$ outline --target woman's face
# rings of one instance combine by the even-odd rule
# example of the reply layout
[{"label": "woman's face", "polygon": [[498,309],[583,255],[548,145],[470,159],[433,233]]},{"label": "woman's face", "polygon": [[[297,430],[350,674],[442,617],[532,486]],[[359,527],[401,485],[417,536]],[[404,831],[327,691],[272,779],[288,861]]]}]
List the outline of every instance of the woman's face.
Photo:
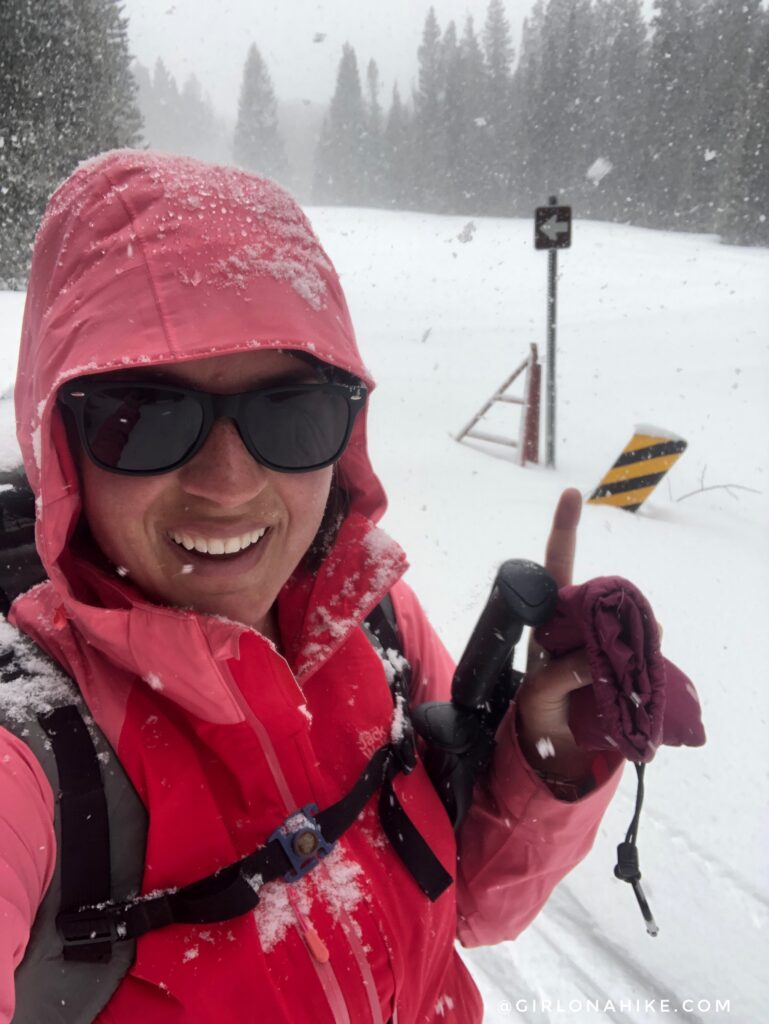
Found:
[{"label": "woman's face", "polygon": [[[263,467],[248,453],[232,421],[218,419],[202,449],[181,468],[161,475],[130,477],[101,470],[83,453],[80,458],[85,515],[93,536],[105,556],[149,597],[161,602],[223,616],[247,624],[276,639],[271,610],[277,595],[313,541],[321,523],[330,488],[332,467],[301,474],[280,473]],[[313,379],[312,370],[303,362],[283,352],[262,351],[219,356],[148,370],[140,375],[216,393],[236,393],[266,384]],[[228,543],[246,545],[236,553],[218,554]]]}]

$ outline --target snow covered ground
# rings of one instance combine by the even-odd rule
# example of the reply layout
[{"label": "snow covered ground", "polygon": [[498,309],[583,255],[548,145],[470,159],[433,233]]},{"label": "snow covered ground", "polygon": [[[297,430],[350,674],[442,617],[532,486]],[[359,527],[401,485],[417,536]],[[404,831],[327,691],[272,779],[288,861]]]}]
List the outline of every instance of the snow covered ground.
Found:
[{"label": "snow covered ground", "polygon": [[[763,1021],[769,1004],[769,889],[765,868],[769,843],[766,808],[769,638],[769,252],[721,246],[713,238],[577,221],[573,249],[560,255],[557,470],[517,466],[512,454],[451,439],[536,343],[544,348],[546,256],[533,250],[530,222],[480,218],[464,233],[468,218],[346,209],[314,209],[310,216],[342,276],[365,357],[380,383],[372,403],[370,448],[391,500],[384,525],[407,549],[413,566],[408,577],[453,653],[459,655],[487,594],[497,564],[510,556],[541,559],[554,503],[566,484],[590,491],[627,442],[636,422],[664,426],[687,439],[690,447],[639,514],[587,506],[580,529],[576,578],[608,573],[629,576],[647,593],[665,630],[665,652],[693,678],[701,695],[709,743],[699,750],[663,748],[649,769],[638,843],[645,889],[661,931],[655,940],[647,936],[630,887],[614,879],[615,849],[632,817],[635,776],[629,768],[590,857],[558,888],[540,917],[517,942],[464,954],[485,998],[487,1024],[655,1021],[675,1012],[677,1021]],[[0,292],[0,468],[17,458],[10,398],[23,296]],[[759,491],[710,489],[728,483]]]}]

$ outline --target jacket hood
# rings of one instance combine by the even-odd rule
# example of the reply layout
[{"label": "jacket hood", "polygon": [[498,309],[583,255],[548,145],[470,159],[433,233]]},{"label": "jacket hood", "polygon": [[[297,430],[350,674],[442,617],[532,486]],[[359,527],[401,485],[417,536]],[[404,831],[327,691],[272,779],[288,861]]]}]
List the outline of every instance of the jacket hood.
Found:
[{"label": "jacket hood", "polygon": [[[105,153],[79,166],[51,197],[36,239],[24,317],[15,394],[17,433],[28,477],[37,499],[37,544],[44,566],[55,585],[61,582],[58,560],[81,514],[78,477],[55,398],[59,386],[77,376],[145,364],[170,363],[256,349],[299,350],[374,384],[359,355],[347,305],[335,270],[293,197],[271,181],[237,169],[203,163],[189,158],[144,151],[122,150]],[[340,484],[350,496],[351,510],[376,521],[386,509],[386,496],[368,461],[365,410],[357,419],[349,445],[338,466]]]}]

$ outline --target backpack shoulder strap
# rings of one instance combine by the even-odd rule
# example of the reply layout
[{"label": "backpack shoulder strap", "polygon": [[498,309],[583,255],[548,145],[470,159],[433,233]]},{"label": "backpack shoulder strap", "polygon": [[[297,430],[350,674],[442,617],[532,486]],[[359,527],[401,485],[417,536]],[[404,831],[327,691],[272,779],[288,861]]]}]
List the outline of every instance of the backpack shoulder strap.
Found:
[{"label": "backpack shoulder strap", "polygon": [[0,724],[26,743],[44,770],[56,798],[54,812],[57,853],[55,874],[37,913],[23,961],[15,971],[16,1009],[12,1024],[37,1024],[42,1020],[82,1024],[95,1020],[134,961],[135,943],[86,947],[87,962],[79,956],[77,948],[65,950],[55,922],[62,906],[84,905],[97,893],[127,898],[139,892],[144,865],[147,819],[143,805],[109,745],[92,720],[74,683],[28,639],[0,618]]},{"label": "backpack shoulder strap", "polygon": [[46,575],[35,546],[35,500],[22,466],[12,470],[0,472],[0,612],[5,615],[14,599],[20,594],[44,580]]},{"label": "backpack shoulder strap", "polygon": [[411,678],[411,667],[404,654],[401,636],[391,596],[388,592],[376,607],[371,611],[361,626],[382,661],[396,707],[399,697],[405,704],[405,711],[408,707]]}]

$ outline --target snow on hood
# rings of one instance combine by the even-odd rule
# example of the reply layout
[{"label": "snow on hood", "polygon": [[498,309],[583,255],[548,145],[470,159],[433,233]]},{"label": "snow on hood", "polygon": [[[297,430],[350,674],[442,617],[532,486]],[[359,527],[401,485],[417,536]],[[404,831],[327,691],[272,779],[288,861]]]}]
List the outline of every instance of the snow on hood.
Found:
[{"label": "snow on hood", "polygon": [[[105,153],[79,166],[51,197],[36,239],[24,317],[15,395],[18,438],[38,508],[38,550],[54,584],[62,583],[57,563],[80,513],[78,479],[55,398],[58,387],[75,376],[146,363],[168,363],[252,349],[298,349],[355,375],[374,387],[358,350],[346,302],[334,268],[294,199],[273,182],[239,170],[156,152],[122,150]],[[340,482],[350,495],[352,509],[375,521],[383,514],[387,500],[367,457],[365,411],[357,419],[350,444],[339,465]]]}]

